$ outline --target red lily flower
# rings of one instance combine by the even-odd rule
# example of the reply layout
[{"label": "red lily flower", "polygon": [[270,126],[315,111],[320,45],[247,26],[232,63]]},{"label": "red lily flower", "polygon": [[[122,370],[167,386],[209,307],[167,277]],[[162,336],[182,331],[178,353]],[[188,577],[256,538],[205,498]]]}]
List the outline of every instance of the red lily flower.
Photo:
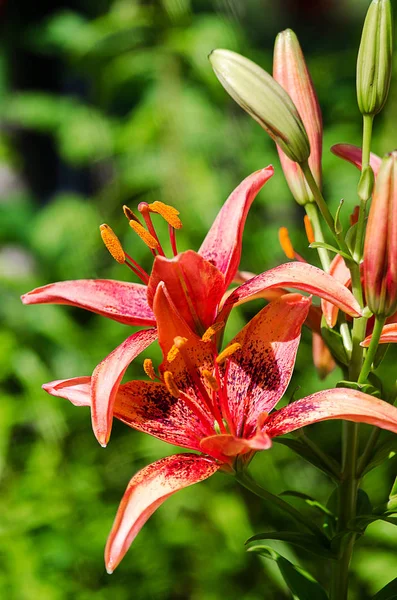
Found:
[{"label": "red lily flower", "polygon": [[[150,278],[132,258],[125,254],[118,239],[107,226],[103,226],[102,233],[108,249],[119,262],[126,262],[148,285],[107,280],[84,280],[53,283],[34,290],[21,297],[24,304],[65,304],[80,307],[129,325],[144,325],[155,326],[158,315],[154,315],[153,304],[157,286],[163,281],[177,311],[196,335],[201,336],[207,328],[217,321],[225,321],[234,304],[251,299],[260,291],[282,285],[294,287],[318,295],[336,304],[352,316],[360,315],[360,307],[350,292],[323,272],[310,265],[282,265],[254,278],[251,288],[244,284],[227,299],[222,311],[222,300],[229,285],[235,276],[240,261],[243,230],[248,211],[256,195],[273,173],[273,167],[267,167],[248,176],[230,196],[217,216],[198,253],[190,250],[177,254],[174,229],[179,223],[176,210],[160,203],[149,205],[142,203],[139,207],[148,228],[144,228],[128,208],[126,213],[134,230],[145,240],[156,256]],[[101,445],[105,446],[109,439],[112,422],[112,410],[119,384],[129,364],[141,352],[156,338],[156,330],[150,330],[132,335],[100,363],[94,371],[91,389],[92,403],[92,423],[94,432]],[[169,221],[171,243],[175,256],[169,260],[165,256],[150,218],[150,211],[162,214]],[[165,353],[170,349],[163,347]]]},{"label": "red lily flower", "polygon": [[[256,315],[219,355],[213,337],[214,331],[208,331],[200,341],[177,312],[163,282],[158,287],[154,300],[154,311],[163,317],[159,320],[159,339],[163,347],[173,342],[172,348],[160,368],[160,376],[153,375],[158,381],[133,381],[119,387],[114,408],[115,416],[132,427],[170,443],[196,451],[201,454],[179,454],[162,459],[143,469],[132,478],[122,500],[106,546],[105,555],[107,571],[112,572],[124,556],[133,540],[149,517],[168,497],[180,489],[206,479],[220,469],[232,472],[236,460],[246,465],[256,451],[270,449],[273,438],[318,421],[339,418],[370,423],[397,432],[397,409],[380,400],[354,390],[340,388],[316,393],[269,415],[286,390],[293,370],[302,325],[309,311],[310,298],[291,293],[271,303]],[[91,379],[87,377],[61,382],[53,382],[44,386],[51,395],[65,397],[78,405],[89,405]]]}]

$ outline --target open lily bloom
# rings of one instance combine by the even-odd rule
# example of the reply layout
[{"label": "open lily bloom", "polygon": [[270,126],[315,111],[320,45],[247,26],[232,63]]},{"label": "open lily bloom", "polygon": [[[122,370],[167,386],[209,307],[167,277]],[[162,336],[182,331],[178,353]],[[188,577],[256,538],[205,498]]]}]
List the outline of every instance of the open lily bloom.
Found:
[{"label": "open lily bloom", "polygon": [[[281,286],[292,287],[325,298],[352,316],[360,316],[360,307],[350,291],[321,270],[310,265],[289,263],[263,273],[238,288],[222,303],[226,291],[236,274],[240,262],[243,230],[249,209],[256,195],[273,173],[271,166],[254,173],[245,179],[230,196],[216,218],[198,252],[190,250],[177,254],[174,230],[181,226],[176,210],[161,203],[147,204],[142,202],[139,208],[147,227],[143,227],[130,210],[130,225],[147,244],[155,257],[150,277],[131,257],[125,254],[117,238],[106,225],[102,231],[105,243],[116,260],[127,263],[146,285],[108,280],[85,280],[58,282],[38,288],[22,296],[24,304],[63,304],[81,307],[128,325],[156,326],[159,317],[155,313],[153,303],[158,284],[163,281],[176,309],[196,336],[200,337],[211,324],[226,320],[234,304],[248,301],[264,290]],[[109,439],[112,421],[112,409],[119,385],[130,362],[156,338],[156,329],[131,335],[97,366],[93,374],[91,390],[93,430],[99,442],[105,447]],[[161,214],[169,223],[171,245],[175,257],[166,258],[150,217],[153,212]],[[162,348],[166,353],[170,348]]]},{"label": "open lily bloom", "polygon": [[[300,339],[301,327],[307,316],[311,300],[298,294],[289,294],[271,303],[255,316],[220,354],[216,347],[213,327],[199,341],[176,310],[165,286],[161,283],[154,296],[154,310],[165,318],[159,321],[159,339],[162,347],[172,346],[157,375],[153,367],[147,370],[155,380],[150,382],[132,381],[119,387],[113,415],[130,426],[167,442],[198,452],[194,454],[179,454],[162,459],[146,467],[132,478],[121,502],[105,551],[106,567],[110,573],[116,568],[145,522],[168,497],[180,489],[206,479],[220,469],[232,472],[237,460],[245,465],[256,451],[270,449],[273,438],[318,421],[339,418],[369,423],[397,432],[397,409],[380,400],[354,390],[340,388],[319,392],[297,401],[278,411],[271,412],[285,392],[291,377]],[[90,405],[91,378],[87,377],[46,384],[44,388],[52,395],[67,398],[78,406]]]}]

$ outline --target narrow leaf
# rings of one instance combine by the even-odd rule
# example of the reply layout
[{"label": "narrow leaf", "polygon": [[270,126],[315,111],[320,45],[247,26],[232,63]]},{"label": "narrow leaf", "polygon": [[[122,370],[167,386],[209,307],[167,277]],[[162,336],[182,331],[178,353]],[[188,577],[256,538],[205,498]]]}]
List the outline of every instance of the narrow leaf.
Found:
[{"label": "narrow leaf", "polygon": [[335,559],[336,557],[331,551],[329,547],[324,544],[320,543],[317,537],[313,535],[300,532],[281,531],[279,532],[266,532],[257,534],[248,539],[246,543],[249,549],[252,543],[257,549],[257,542],[264,540],[272,540],[283,541],[299,547],[318,556],[322,556],[329,559]]},{"label": "narrow leaf", "polygon": [[[329,468],[321,459],[318,455],[307,446],[301,442],[296,439],[275,437],[272,441],[286,446],[292,450],[297,454],[325,473],[333,479],[335,479],[335,474]],[[334,463],[335,467],[335,471],[338,472],[340,468],[337,462],[330,458],[330,460]]]},{"label": "narrow leaf", "polygon": [[396,578],[390,582],[378,592],[375,595],[372,599],[373,600],[395,600],[397,597],[397,578]]},{"label": "narrow leaf", "polygon": [[288,490],[281,493],[280,496],[289,496],[298,498],[302,500],[307,504],[312,507],[316,508],[321,513],[331,517],[336,517],[329,509],[319,502],[310,496],[306,494],[292,490]]},{"label": "narrow leaf", "polygon": [[371,460],[363,472],[363,475],[382,464],[384,461],[389,460],[395,457],[397,453],[397,437],[394,435],[386,439],[382,444],[378,446],[373,455]]},{"label": "narrow leaf", "polygon": [[312,242],[309,246],[309,248],[315,249],[319,248],[323,248],[328,250],[336,254],[340,254],[344,258],[351,261],[352,257],[348,254],[333,246],[324,242]]}]

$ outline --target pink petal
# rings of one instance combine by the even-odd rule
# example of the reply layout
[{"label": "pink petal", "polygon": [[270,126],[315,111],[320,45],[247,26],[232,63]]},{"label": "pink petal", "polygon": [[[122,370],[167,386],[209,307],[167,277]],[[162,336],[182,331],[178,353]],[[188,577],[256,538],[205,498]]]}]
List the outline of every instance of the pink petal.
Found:
[{"label": "pink petal", "polygon": [[266,168],[257,171],[246,178],[232,193],[218,214],[199,251],[201,256],[213,264],[225,275],[226,287],[231,283],[237,271],[241,256],[242,237],[245,223],[249,209],[258,192],[273,174],[274,170],[271,165]]},{"label": "pink petal", "polygon": [[357,301],[349,290],[334,278],[320,269],[308,264],[297,262],[292,262],[281,265],[259,275],[237,288],[227,300],[223,309],[226,314],[234,304],[248,298],[252,297],[259,292],[268,288],[282,286],[295,288],[323,298],[333,303],[345,312],[353,317],[357,317],[361,315],[361,310]]},{"label": "pink petal", "polygon": [[[346,287],[350,286],[351,279],[351,275],[342,256],[336,255],[330,264],[329,274]],[[321,303],[322,310],[327,323],[331,327],[335,326],[338,316],[339,308],[333,303],[326,300],[322,300]]]},{"label": "pink petal", "polygon": [[259,451],[269,449],[272,444],[270,437],[265,433],[258,433],[249,439],[239,438],[229,434],[219,434],[208,437],[201,440],[201,451],[221,461],[231,462],[229,459],[252,451]]},{"label": "pink petal", "polygon": [[120,504],[115,520],[106,545],[105,554],[105,562],[108,573],[112,573],[124,556],[135,537],[148,519],[167,498],[179,490],[206,479],[215,473],[221,467],[211,460],[198,455],[190,454],[182,454],[164,458],[146,467],[136,474],[130,481]]},{"label": "pink petal", "polygon": [[[362,148],[349,144],[336,144],[331,147],[331,151],[337,156],[351,163],[361,170],[362,158]],[[370,153],[370,165],[376,177],[378,173],[382,159],[374,153]]]},{"label": "pink petal", "polygon": [[336,364],[330,352],[321,335],[313,330],[312,344],[312,348],[313,362],[320,378],[320,379],[324,379],[336,368]]},{"label": "pink petal", "polygon": [[200,439],[213,433],[213,418],[210,413],[192,399],[187,402],[183,394],[178,398],[173,397],[162,383],[139,381],[131,381],[119,387],[113,411],[114,416],[133,428],[147,433],[171,444],[196,450],[200,450]]},{"label": "pink petal", "polygon": [[102,446],[106,446],[109,439],[112,425],[113,413],[113,407],[119,385],[126,370],[130,363],[157,338],[157,329],[149,329],[135,333],[128,338],[100,363],[94,370],[91,381],[91,402],[92,424],[95,435],[98,441]]},{"label": "pink petal", "polygon": [[[379,342],[380,344],[393,343],[397,343],[397,323],[389,323],[383,327],[381,336]],[[372,338],[372,334],[367,336],[361,344],[364,347],[368,347]]]},{"label": "pink petal", "polygon": [[190,327],[200,335],[215,321],[221,299],[226,288],[224,276],[217,268],[194,251],[190,250],[180,254],[173,259],[169,259],[160,256],[156,257],[148,286],[148,304],[153,308],[154,296],[158,285],[162,280],[177,311]]},{"label": "pink petal", "polygon": [[54,283],[32,290],[21,297],[23,304],[60,304],[74,306],[88,310],[122,323],[130,325],[155,325],[155,318],[147,302],[146,293],[147,287],[140,284],[98,279],[100,280],[79,280]]},{"label": "pink petal", "polygon": [[79,377],[63,380],[56,380],[42,385],[42,388],[48,393],[53,396],[64,398],[68,400],[76,406],[91,406],[90,387],[91,377],[85,377]]},{"label": "pink petal", "polygon": [[370,424],[397,433],[397,408],[383,401],[358,391],[344,388],[336,388],[336,389],[321,391],[294,402],[269,416],[266,426],[266,431],[270,437],[282,435],[316,422],[332,419],[341,419]]},{"label": "pink petal", "polygon": [[230,361],[226,366],[227,387],[229,402],[229,409],[239,437],[249,438],[254,434],[260,414],[271,410],[283,395],[289,383],[293,370],[301,332],[301,328],[307,316],[311,302],[310,298],[304,297],[298,294],[289,294],[271,303],[255,316],[234,339],[232,343],[238,342],[243,347],[231,356]]}]

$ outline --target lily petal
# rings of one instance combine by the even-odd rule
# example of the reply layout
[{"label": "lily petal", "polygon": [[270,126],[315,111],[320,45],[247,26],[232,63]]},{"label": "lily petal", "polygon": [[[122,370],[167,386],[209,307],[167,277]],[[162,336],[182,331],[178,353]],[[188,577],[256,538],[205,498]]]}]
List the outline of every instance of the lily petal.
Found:
[{"label": "lily petal", "polygon": [[172,346],[173,346],[175,337],[179,336],[191,339],[198,336],[192,330],[178,311],[168,292],[167,288],[164,282],[160,282],[157,287],[153,302],[153,308],[156,315],[159,344],[165,357]]},{"label": "lily petal", "polygon": [[214,265],[225,275],[226,287],[231,283],[237,271],[241,256],[242,237],[245,223],[249,209],[258,192],[273,174],[274,170],[271,165],[248,176],[232,193],[221,209],[200,248],[199,254]]},{"label": "lily petal", "polygon": [[270,415],[265,430],[271,438],[288,433],[316,422],[332,419],[342,419],[355,422],[361,422],[373,425],[397,433],[397,408],[383,401],[356,390],[344,388],[337,388],[321,391],[294,402]]},{"label": "lily petal", "polygon": [[98,441],[102,446],[106,446],[109,439],[112,425],[113,413],[113,408],[118,388],[126,370],[130,363],[157,338],[157,329],[150,329],[137,332],[130,336],[99,364],[94,371],[91,380],[91,402],[92,424],[94,433]]},{"label": "lily petal", "polygon": [[88,310],[124,324],[143,326],[155,326],[155,318],[147,302],[146,294],[147,288],[140,284],[109,280],[88,280],[65,281],[54,283],[34,289],[21,297],[23,304],[60,304],[74,306]]},{"label": "lily petal", "polygon": [[227,313],[234,304],[244,299],[251,297],[267,288],[284,286],[299,289],[328,300],[353,317],[357,317],[361,315],[361,310],[359,304],[350,291],[333,277],[316,267],[305,263],[295,262],[290,262],[274,268],[259,275],[237,288],[233,293],[226,301],[223,310]]},{"label": "lily petal", "polygon": [[91,404],[90,387],[91,377],[87,376],[83,377],[78,377],[62,380],[56,380],[42,385],[43,389],[52,396],[64,398],[68,400],[76,406],[90,406]]},{"label": "lily petal", "polygon": [[[391,323],[385,325],[382,330],[382,332],[379,341],[380,344],[397,343],[397,323]],[[361,346],[366,347],[370,346],[371,337],[372,339],[372,334],[367,336],[361,344]]]},{"label": "lily petal", "polygon": [[170,496],[179,490],[206,479],[215,473],[221,467],[212,460],[195,454],[181,454],[164,458],[146,467],[137,473],[130,481],[121,502],[105,548],[105,561],[107,572],[112,573],[124,556],[132,542],[145,523],[160,505]]},{"label": "lily petal", "polygon": [[312,350],[313,362],[320,378],[320,379],[324,379],[336,368],[336,364],[332,356],[320,333],[313,331],[312,344]]},{"label": "lily petal", "polygon": [[269,449],[272,444],[270,437],[265,433],[258,433],[249,439],[239,438],[229,434],[219,434],[208,437],[201,440],[201,451],[219,460],[230,462],[230,458],[234,457],[238,455],[245,454],[252,451],[259,451]]},{"label": "lily petal", "polygon": [[[332,261],[329,270],[329,274],[346,287],[348,287],[351,281],[351,275],[342,256],[337,254]],[[327,323],[331,327],[335,326],[338,316],[339,308],[335,304],[323,299],[322,298],[321,304],[322,310]]]},{"label": "lily petal", "polygon": [[156,257],[154,263],[148,286],[148,304],[153,307],[154,296],[159,282],[163,281],[177,311],[184,319],[191,329],[202,335],[209,326],[214,323],[217,314],[220,301],[226,288],[224,276],[216,267],[194,251],[188,250],[171,259],[159,256]]},{"label": "lily petal", "polygon": [[200,439],[209,435],[213,432],[213,418],[208,410],[196,403],[192,398],[186,399],[183,394],[178,398],[173,397],[162,383],[139,381],[131,381],[119,387],[113,411],[114,416],[133,428],[175,445],[200,451]]},{"label": "lily petal", "polygon": [[292,374],[301,333],[301,328],[307,316],[311,302],[310,298],[295,294],[288,294],[280,299],[271,303],[259,312],[231,342],[241,344],[241,349],[231,356],[230,361],[226,366],[229,409],[236,428],[236,436],[250,438],[254,434],[260,414],[271,410],[277,403],[285,392]]},{"label": "lily petal", "polygon": [[[331,147],[331,152],[337,156],[349,162],[354,165],[361,170],[362,160],[362,148],[349,144],[336,144]],[[370,165],[373,171],[375,176],[377,175],[379,170],[382,158],[371,152],[370,157]]]}]

